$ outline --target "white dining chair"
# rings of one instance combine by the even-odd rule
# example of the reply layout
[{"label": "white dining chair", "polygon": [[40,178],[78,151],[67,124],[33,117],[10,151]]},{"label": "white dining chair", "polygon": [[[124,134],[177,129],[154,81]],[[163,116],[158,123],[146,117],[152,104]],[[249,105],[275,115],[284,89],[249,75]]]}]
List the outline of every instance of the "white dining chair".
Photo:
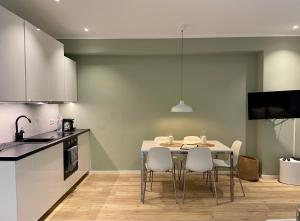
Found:
[{"label": "white dining chair", "polygon": [[147,178],[147,174],[149,171],[151,176],[152,174],[151,183],[151,190],[152,188],[153,178],[154,172],[171,172],[172,176],[173,184],[173,191],[174,189],[176,204],[177,202],[176,182],[175,169],[171,152],[168,148],[162,147],[154,147],[149,150],[147,157],[146,166],[145,164],[146,170],[144,184],[144,195],[145,197]]},{"label": "white dining chair", "polygon": [[[170,142],[169,136],[158,136],[154,138],[154,142],[158,144],[166,144]],[[151,182],[151,189],[152,191],[153,176],[153,174],[150,170],[149,172],[149,182]]]},{"label": "white dining chair", "polygon": [[218,205],[218,201],[216,184],[215,179],[215,174],[212,176],[212,172],[215,173],[213,165],[212,155],[210,149],[208,148],[193,148],[188,151],[187,158],[185,166],[183,173],[183,204],[185,199],[186,184],[187,174],[194,172],[201,173],[207,172],[210,176],[211,177],[213,177],[212,181],[214,189],[213,194],[216,200],[216,204]]},{"label": "white dining chair", "polygon": [[[181,176],[181,172],[183,163],[185,158],[182,154],[178,155],[177,154],[173,154],[172,157],[175,164],[175,166],[178,172],[178,178],[180,182]],[[159,136],[154,138],[154,142],[158,144],[165,144],[169,143],[169,136]],[[151,191],[152,189],[153,177],[153,173],[151,172],[149,172],[149,180],[151,183]]]},{"label": "white dining chair", "polygon": [[[201,143],[202,142],[202,138],[198,136],[185,136],[183,139],[183,144],[188,145],[188,144],[192,144]],[[182,167],[184,163],[185,158],[183,157],[180,161],[179,163],[178,161],[178,176],[179,182],[181,181],[182,169]]]},{"label": "white dining chair", "polygon": [[[234,141],[231,147],[231,148],[233,151],[233,168],[235,173],[236,171],[243,194],[244,198],[245,197],[245,193],[244,190],[239,174],[239,170],[237,165],[238,163],[239,155],[242,144],[242,142],[238,140]],[[226,159],[228,160],[217,159],[213,159],[214,166],[216,171],[216,180],[218,180],[218,172],[219,170],[223,170],[227,171],[230,170],[230,158]]]},{"label": "white dining chair", "polygon": [[[190,144],[203,143],[203,135],[202,137],[196,136],[185,136],[184,139],[184,144]],[[181,169],[179,171],[179,179],[180,181]],[[203,179],[205,179],[205,174],[207,173],[203,173]],[[181,162],[181,167],[179,167],[182,168],[182,164]],[[208,173],[207,176],[208,178]]]}]

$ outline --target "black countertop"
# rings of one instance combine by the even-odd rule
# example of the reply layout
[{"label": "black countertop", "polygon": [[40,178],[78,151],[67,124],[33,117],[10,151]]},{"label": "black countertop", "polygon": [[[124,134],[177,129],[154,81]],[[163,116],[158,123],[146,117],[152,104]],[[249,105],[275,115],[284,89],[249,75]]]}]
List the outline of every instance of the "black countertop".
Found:
[{"label": "black countertop", "polygon": [[60,134],[55,131],[41,134],[31,137],[29,138],[54,138],[54,140],[50,142],[40,143],[17,143],[16,145],[2,151],[0,151],[0,161],[16,161],[26,157],[43,150],[51,147],[59,143],[63,142],[65,139],[85,133],[89,131],[89,129],[76,129],[76,130],[64,134]]}]

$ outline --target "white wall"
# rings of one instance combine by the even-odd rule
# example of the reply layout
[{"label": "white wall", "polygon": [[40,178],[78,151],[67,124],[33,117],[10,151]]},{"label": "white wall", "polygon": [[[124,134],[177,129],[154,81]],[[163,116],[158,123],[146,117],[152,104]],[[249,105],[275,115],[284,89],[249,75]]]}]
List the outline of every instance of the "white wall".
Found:
[{"label": "white wall", "polygon": [[[57,104],[5,104],[3,102],[0,106],[0,143],[13,141],[15,132],[15,121],[17,117],[21,115],[25,115],[32,120],[31,124],[25,119],[19,119],[19,129],[24,128],[25,132],[24,137],[29,137],[41,133],[51,131],[56,129],[56,122],[57,116],[59,112],[59,108]],[[50,120],[54,121],[54,125],[50,125]]]},{"label": "white wall", "polygon": [[[263,78],[263,91],[297,90],[300,90],[300,51],[298,47],[299,43],[295,44],[292,42],[287,42],[284,44],[279,44],[271,48],[264,51]],[[261,162],[263,174],[272,175],[277,175],[279,171],[279,158],[283,156],[291,157],[293,152],[292,148],[293,140],[293,120],[289,119],[288,121],[278,120],[262,120],[258,121],[258,134],[257,138],[258,148],[258,156]],[[296,143],[296,156],[300,157],[300,122],[297,118]]]}]

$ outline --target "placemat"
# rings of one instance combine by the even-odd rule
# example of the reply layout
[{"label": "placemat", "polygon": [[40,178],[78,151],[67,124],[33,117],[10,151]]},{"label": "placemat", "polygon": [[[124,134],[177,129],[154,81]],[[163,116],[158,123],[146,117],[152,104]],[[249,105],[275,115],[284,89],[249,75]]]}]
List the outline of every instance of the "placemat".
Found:
[{"label": "placemat", "polygon": [[209,143],[204,144],[202,143],[198,143],[194,144],[197,145],[199,147],[213,147],[216,145]]},{"label": "placemat", "polygon": [[165,147],[179,147],[179,148],[183,146],[183,144],[181,143],[176,143],[170,144],[164,143],[160,143],[160,146]]},{"label": "placemat", "polygon": [[[165,147],[180,147],[180,148],[185,144],[180,143],[166,144],[168,143],[160,143],[160,146]],[[186,145],[197,145],[197,147],[213,147],[216,145],[209,143],[204,144],[202,143],[193,143],[189,144]]]}]

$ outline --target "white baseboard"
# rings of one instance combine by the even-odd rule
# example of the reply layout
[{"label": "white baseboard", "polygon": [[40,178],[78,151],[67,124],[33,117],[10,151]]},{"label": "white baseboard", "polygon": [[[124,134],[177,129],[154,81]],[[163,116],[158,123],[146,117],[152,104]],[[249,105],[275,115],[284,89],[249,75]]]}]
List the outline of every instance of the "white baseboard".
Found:
[{"label": "white baseboard", "polygon": [[279,179],[279,175],[266,175],[262,174],[261,177],[261,179],[269,180],[274,179]]},{"label": "white baseboard", "polygon": [[92,170],[91,169],[90,174],[139,174],[141,173],[140,170],[114,170],[106,171],[102,170],[104,171],[100,170]]},{"label": "white baseboard", "polygon": [[[91,169],[90,174],[140,174],[140,170],[92,170]],[[265,174],[261,175],[261,179],[267,180],[278,179],[279,179],[279,175],[263,175]],[[229,175],[229,172],[227,171],[219,171],[219,174],[224,175]]]},{"label": "white baseboard", "polygon": [[[90,174],[139,174],[142,172],[139,170],[92,170],[91,169]],[[221,175],[230,175],[229,171],[219,171],[218,173]]]}]

